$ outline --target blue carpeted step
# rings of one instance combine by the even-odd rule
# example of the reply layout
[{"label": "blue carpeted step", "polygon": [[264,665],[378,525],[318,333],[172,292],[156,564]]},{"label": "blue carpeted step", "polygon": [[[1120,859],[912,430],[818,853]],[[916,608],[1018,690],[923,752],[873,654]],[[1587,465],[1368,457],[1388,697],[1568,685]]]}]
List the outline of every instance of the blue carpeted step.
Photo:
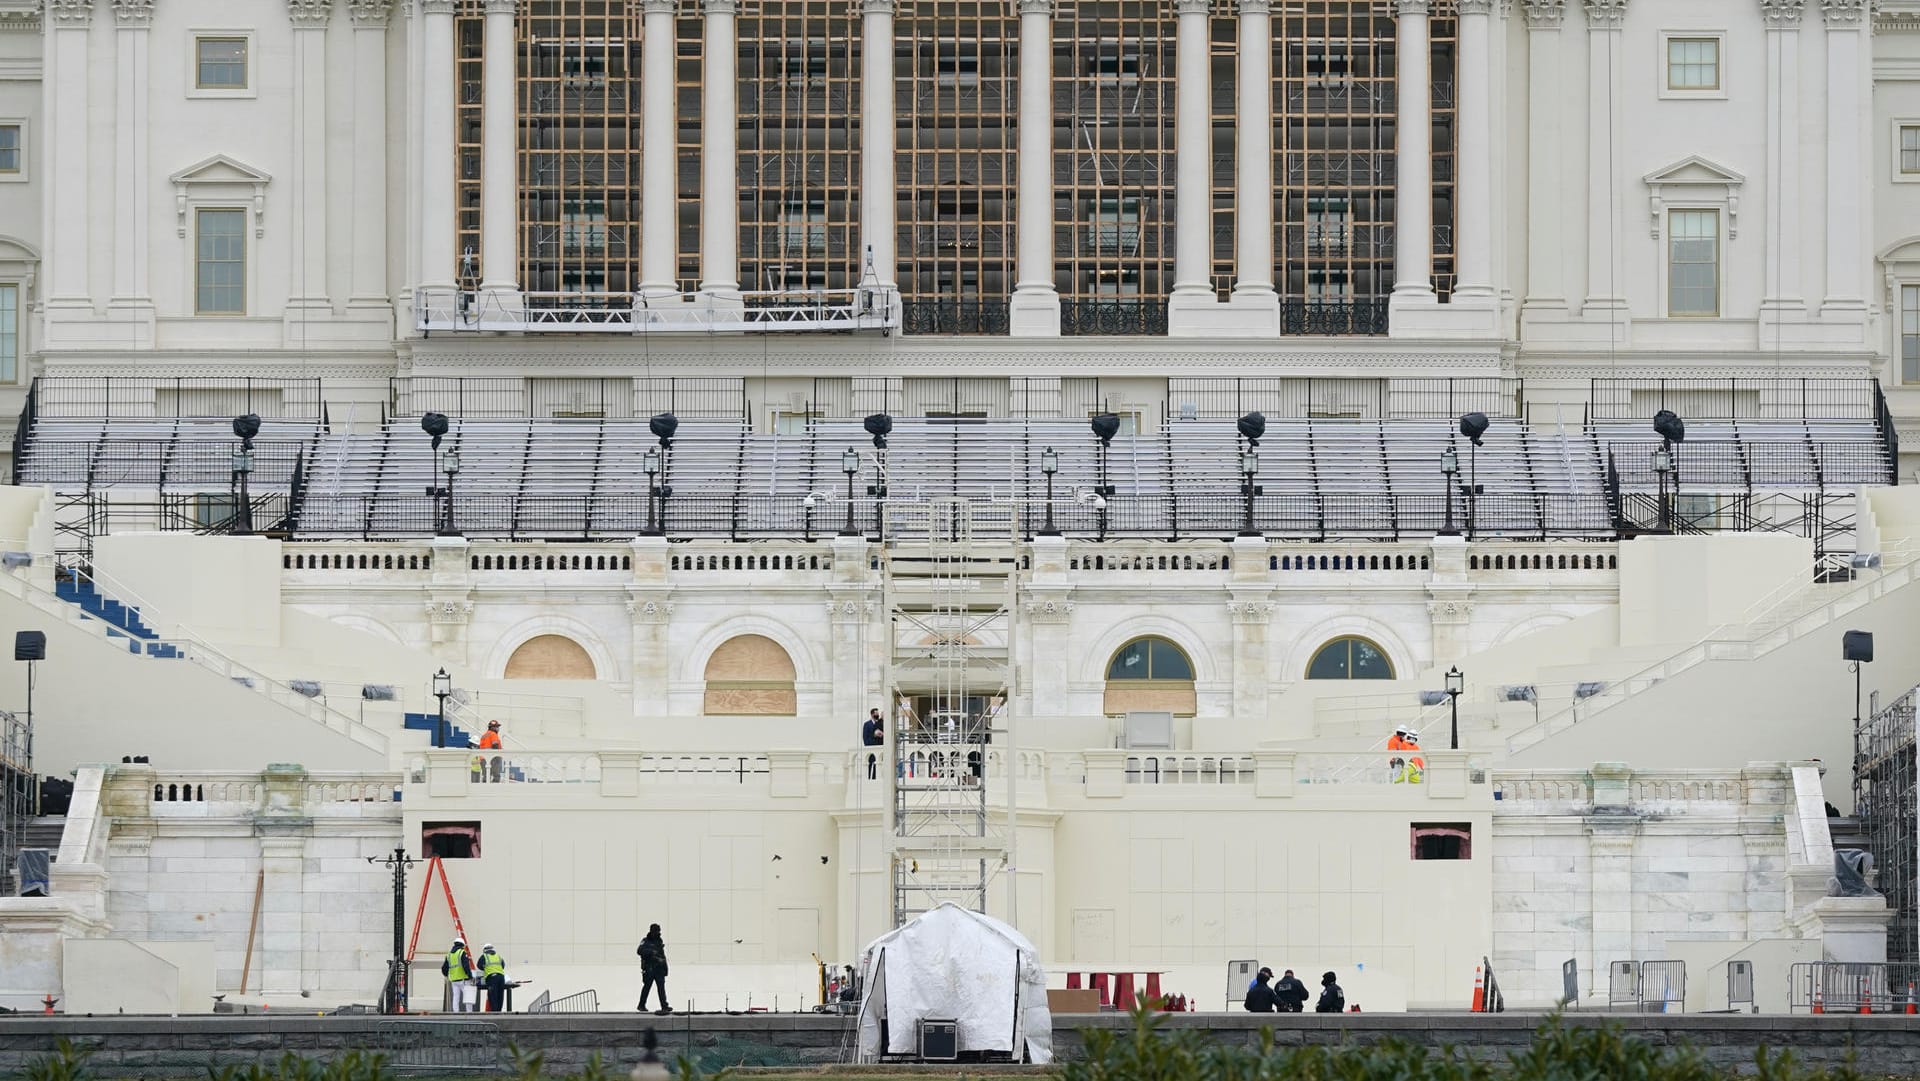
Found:
[{"label": "blue carpeted step", "polygon": [[[431,736],[436,732],[438,725],[438,714],[404,713],[402,726],[406,729],[426,732]],[[448,748],[470,749],[474,746],[471,734],[449,721],[447,727],[447,744]]]}]

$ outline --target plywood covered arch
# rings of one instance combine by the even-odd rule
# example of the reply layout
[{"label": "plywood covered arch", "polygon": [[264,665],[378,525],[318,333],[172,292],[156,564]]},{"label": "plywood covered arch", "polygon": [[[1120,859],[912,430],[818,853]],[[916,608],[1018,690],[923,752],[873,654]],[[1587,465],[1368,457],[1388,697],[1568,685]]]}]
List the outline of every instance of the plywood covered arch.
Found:
[{"label": "plywood covered arch", "polygon": [[516,648],[506,663],[503,675],[508,679],[578,679],[591,680],[597,678],[595,664],[586,649],[569,637],[557,634],[542,634],[529,639]]},{"label": "plywood covered arch", "polygon": [[763,635],[747,633],[734,636],[721,643],[709,657],[704,672],[703,714],[712,715],[751,716],[794,716],[798,710],[795,687],[796,669],[791,657],[779,643]]}]

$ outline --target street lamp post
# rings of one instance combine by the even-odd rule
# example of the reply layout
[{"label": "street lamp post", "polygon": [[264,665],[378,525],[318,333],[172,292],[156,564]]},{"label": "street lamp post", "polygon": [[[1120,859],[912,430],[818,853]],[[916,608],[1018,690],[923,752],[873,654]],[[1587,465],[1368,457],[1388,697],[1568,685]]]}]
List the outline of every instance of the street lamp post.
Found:
[{"label": "street lamp post", "polygon": [[846,515],[843,527],[839,535],[844,536],[861,536],[854,523],[855,497],[854,482],[860,467],[860,454],[850,446],[841,456],[841,468],[847,479]]},{"label": "street lamp post", "polygon": [[442,536],[459,536],[456,526],[454,512],[454,487],[455,479],[461,468],[458,452],[450,448],[439,452],[439,471],[444,474],[446,482],[440,493],[443,497],[443,514],[442,525],[438,533]]},{"label": "street lamp post", "polygon": [[1053,491],[1054,477],[1058,470],[1059,463],[1056,451],[1050,446],[1043,450],[1041,458],[1041,470],[1046,480],[1046,500],[1044,525],[1040,532],[1041,536],[1060,536],[1060,531],[1055,527],[1053,500]]},{"label": "street lamp post", "polygon": [[1446,693],[1449,697],[1451,718],[1450,733],[1450,749],[1459,750],[1458,733],[1458,715],[1457,702],[1464,689],[1464,676],[1455,664],[1446,674]]},{"label": "street lamp post", "polygon": [[1444,479],[1445,504],[1444,509],[1444,524],[1439,536],[1459,536],[1459,531],[1454,527],[1453,510],[1454,488],[1458,472],[1458,452],[1449,444],[1441,453],[1440,466]]},{"label": "street lamp post", "polygon": [[452,683],[451,678],[443,666],[432,678],[432,693],[438,700],[438,708],[435,741],[436,748],[443,749],[447,746],[446,701],[452,693]]},{"label": "street lamp post", "polygon": [[645,534],[650,536],[659,535],[658,520],[656,516],[656,500],[659,494],[656,479],[660,469],[660,457],[658,449],[650,448],[643,454],[643,467],[647,477],[647,514]]},{"label": "street lamp post", "polygon": [[389,866],[393,872],[394,914],[393,947],[388,988],[379,1005],[382,1014],[405,1014],[408,992],[407,979],[408,975],[404,949],[406,882],[407,870],[416,861],[409,856],[404,848],[396,848],[389,857],[366,857],[368,863]]},{"label": "street lamp post", "polygon": [[1671,532],[1671,509],[1668,497],[1668,479],[1673,470],[1673,462],[1670,444],[1665,444],[1652,452],[1652,468],[1657,477],[1658,527],[1663,532]]},{"label": "street lamp post", "polygon": [[1259,455],[1257,450],[1249,449],[1242,452],[1240,461],[1243,480],[1243,521],[1239,535],[1243,537],[1255,537],[1262,536],[1261,532],[1254,527],[1254,499],[1261,489],[1255,485],[1255,479],[1259,470]]}]

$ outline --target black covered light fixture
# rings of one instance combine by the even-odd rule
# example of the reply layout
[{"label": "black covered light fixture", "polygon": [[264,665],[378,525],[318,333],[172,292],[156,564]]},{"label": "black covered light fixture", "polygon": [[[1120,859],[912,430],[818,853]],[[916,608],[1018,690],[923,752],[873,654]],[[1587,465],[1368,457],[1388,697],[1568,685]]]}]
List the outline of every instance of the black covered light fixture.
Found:
[{"label": "black covered light fixture", "polygon": [[232,485],[235,491],[235,500],[232,532],[237,535],[250,535],[253,530],[249,484],[249,478],[254,466],[253,441],[260,431],[261,421],[257,414],[250,413],[234,417],[231,425],[234,435],[241,440],[240,448],[232,456]]},{"label": "black covered light fixture", "polygon": [[1477,481],[1477,450],[1482,444],[1484,435],[1490,427],[1490,421],[1485,414],[1477,411],[1464,414],[1459,419],[1458,426],[1459,434],[1470,441],[1469,462],[1469,479],[1465,488],[1467,500],[1467,535],[1470,540],[1474,537],[1477,520],[1477,496],[1482,493]]},{"label": "black covered light fixture", "polygon": [[444,486],[428,485],[425,493],[442,501],[440,519],[436,533],[441,536],[458,536],[454,521],[453,505],[454,479],[460,468],[458,452],[450,448],[444,452],[440,450],[442,441],[449,431],[449,420],[444,414],[433,412],[422,413],[420,424],[423,431],[430,436],[437,470],[446,476]]},{"label": "black covered light fixture", "polygon": [[893,428],[893,418],[885,413],[875,413],[864,417],[863,428],[872,438],[875,449],[884,449],[888,446],[887,439]]},{"label": "black covered light fixture", "polygon": [[1671,410],[1663,409],[1655,413],[1652,422],[1653,429],[1668,443],[1679,443],[1685,440],[1685,427],[1683,419]]},{"label": "black covered light fixture", "polygon": [[437,451],[443,437],[449,432],[449,421],[445,415],[437,412],[426,412],[420,418],[420,428],[431,437],[431,447]]},{"label": "black covered light fixture", "polygon": [[1117,415],[1110,412],[1102,412],[1090,418],[1089,422],[1091,431],[1104,447],[1110,444],[1111,440],[1118,434],[1120,427],[1120,419]]},{"label": "black covered light fixture", "polygon": [[1257,446],[1265,434],[1266,426],[1266,420],[1263,414],[1257,411],[1250,411],[1239,418],[1237,422],[1237,429],[1240,435],[1247,440],[1250,445]]},{"label": "black covered light fixture", "polygon": [[1489,427],[1490,423],[1486,415],[1480,412],[1471,412],[1460,416],[1459,421],[1459,428],[1460,434],[1468,439],[1476,447],[1482,444],[1482,437]]},{"label": "black covered light fixture", "polygon": [[677,418],[672,412],[662,412],[650,418],[648,424],[649,430],[658,439],[659,447],[670,447],[679,423]]}]

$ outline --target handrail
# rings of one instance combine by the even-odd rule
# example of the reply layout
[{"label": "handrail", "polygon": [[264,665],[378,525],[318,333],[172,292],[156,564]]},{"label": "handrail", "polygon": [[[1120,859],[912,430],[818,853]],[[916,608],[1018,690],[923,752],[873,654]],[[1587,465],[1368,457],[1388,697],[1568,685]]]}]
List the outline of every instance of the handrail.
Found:
[{"label": "handrail", "polygon": [[12,483],[17,486],[21,483],[23,463],[32,441],[32,432],[36,419],[37,399],[40,377],[36,376],[31,381],[20,412],[12,442]]},{"label": "handrail", "polygon": [[[389,749],[388,736],[347,714],[297,692],[285,682],[235,660],[194,635],[186,633],[154,639],[177,648],[187,660],[256,691],[286,708],[305,714],[308,719],[384,755]],[[112,637],[111,625],[84,614],[80,609],[39,584],[29,576],[19,576],[27,595],[41,608],[101,637]],[[68,566],[69,573],[107,587],[113,598],[138,611],[154,610],[133,592],[98,570]]]},{"label": "handrail", "polygon": [[1507,740],[1507,750],[1512,754],[1535,744],[1568,725],[1559,723],[1566,717],[1577,723],[1618,703],[1620,699],[1724,653],[1715,647],[1753,645],[1795,619],[1803,618],[1862,594],[1887,588],[1886,582],[1897,570],[1910,582],[1920,570],[1920,550],[1911,538],[1882,548],[1882,572],[1874,576],[1857,580],[1853,587],[1822,597],[1822,603],[1802,610],[1791,604],[1831,584],[1812,579],[1791,578],[1748,606],[1740,619],[1717,626],[1698,639],[1621,679],[1611,680],[1604,691],[1583,701],[1594,703],[1582,712],[1579,699],[1544,717]]}]

